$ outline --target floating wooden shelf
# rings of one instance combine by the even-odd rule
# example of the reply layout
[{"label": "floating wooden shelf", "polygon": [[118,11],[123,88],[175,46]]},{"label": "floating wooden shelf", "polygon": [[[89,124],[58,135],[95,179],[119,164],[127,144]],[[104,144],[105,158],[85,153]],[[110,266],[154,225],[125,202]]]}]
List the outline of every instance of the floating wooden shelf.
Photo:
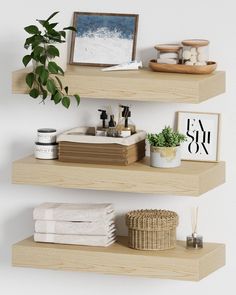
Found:
[{"label": "floating wooden shelf", "polygon": [[[144,69],[137,71],[102,72],[101,68],[93,67],[75,66],[69,65],[64,77],[62,77],[62,81],[69,86],[70,94],[79,93],[81,97],[86,98],[123,100],[148,101],[186,103],[199,103],[213,97],[225,92],[225,72],[219,71],[213,73],[209,75],[195,75],[160,73],[154,72],[148,69]],[[26,73],[31,70],[27,68],[13,72],[12,87],[14,94],[29,93],[25,80]]]},{"label": "floating wooden shelf", "polygon": [[158,251],[141,251],[128,248],[126,237],[118,237],[118,242],[107,248],[82,246],[66,245],[39,243],[35,243],[32,237],[13,245],[12,260],[13,266],[60,270],[93,272],[116,275],[125,275],[151,277],[166,279],[187,280],[198,281],[205,277],[219,268],[225,265],[225,248],[224,244],[205,243],[203,249],[191,250],[185,248],[185,242],[179,241],[176,248],[172,250]]},{"label": "floating wooden shelf", "polygon": [[180,195],[198,196],[208,191],[225,182],[225,162],[214,163],[210,163],[183,161],[181,167],[168,169],[153,168],[149,166],[149,158],[146,158],[139,162],[126,166],[100,165],[89,164],[67,163],[56,160],[38,160],[32,156],[13,162],[13,183],[18,184],[25,184],[42,185],[69,188],[75,188],[99,190],[145,193]]}]

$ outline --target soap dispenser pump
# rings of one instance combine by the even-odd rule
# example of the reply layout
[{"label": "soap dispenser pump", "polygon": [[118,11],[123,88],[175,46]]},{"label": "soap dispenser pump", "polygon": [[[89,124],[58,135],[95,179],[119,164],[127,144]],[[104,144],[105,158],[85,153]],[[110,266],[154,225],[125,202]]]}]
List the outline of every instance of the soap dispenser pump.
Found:
[{"label": "soap dispenser pump", "polygon": [[107,129],[106,125],[106,121],[108,118],[108,116],[106,110],[98,109],[99,112],[101,112],[100,117],[100,118],[102,121],[102,126],[98,126],[97,129],[98,130],[102,131],[106,131]]},{"label": "soap dispenser pump", "polygon": [[135,133],[136,133],[136,128],[135,126],[129,118],[131,117],[131,113],[130,108],[129,106],[121,105],[120,104],[120,108],[123,108],[121,115],[122,117],[118,125],[118,129],[120,130],[122,138],[123,137],[127,137]]}]

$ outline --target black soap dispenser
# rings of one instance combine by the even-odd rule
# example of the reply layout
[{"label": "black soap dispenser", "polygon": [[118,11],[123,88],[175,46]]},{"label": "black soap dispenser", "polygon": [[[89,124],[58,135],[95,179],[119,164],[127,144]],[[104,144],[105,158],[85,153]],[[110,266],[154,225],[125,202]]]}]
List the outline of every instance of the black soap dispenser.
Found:
[{"label": "black soap dispenser", "polygon": [[107,125],[106,127],[106,121],[108,118],[108,116],[106,110],[98,109],[99,112],[101,112],[100,117],[100,118],[102,121],[102,125],[98,126],[97,129],[97,130],[102,131],[107,131],[108,127]]},{"label": "black soap dispenser", "polygon": [[121,114],[121,118],[118,124],[118,130],[120,131],[121,137],[127,137],[135,133],[136,133],[136,127],[132,122],[130,118],[131,117],[131,113],[130,108],[129,106],[121,105],[119,107],[123,109]]}]

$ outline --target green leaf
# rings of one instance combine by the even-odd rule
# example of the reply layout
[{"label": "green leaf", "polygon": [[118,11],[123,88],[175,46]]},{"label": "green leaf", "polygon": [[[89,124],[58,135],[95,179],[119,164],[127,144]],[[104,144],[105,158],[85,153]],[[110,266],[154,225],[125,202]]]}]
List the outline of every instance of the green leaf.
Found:
[{"label": "green leaf", "polygon": [[39,58],[42,53],[43,53],[44,49],[44,47],[36,45],[38,46],[34,47],[33,52],[33,57],[35,58]]},{"label": "green leaf", "polygon": [[25,55],[22,60],[23,63],[25,67],[26,67],[31,60],[31,58],[32,60],[31,55]]},{"label": "green leaf", "polygon": [[56,12],[55,12],[48,17],[46,21],[47,21],[47,22],[51,19],[57,14],[60,12],[58,11]]},{"label": "green leaf", "polygon": [[40,63],[44,65],[45,65],[47,57],[46,59],[46,56],[42,55],[39,59]]},{"label": "green leaf", "polygon": [[33,98],[37,98],[39,96],[39,92],[38,89],[34,88],[30,91],[29,95]]},{"label": "green leaf", "polygon": [[48,95],[48,92],[45,90],[42,91],[42,97],[44,101],[47,97]]},{"label": "green leaf", "polygon": [[64,75],[64,72],[62,68],[57,65],[58,71],[60,73],[63,75]]},{"label": "green leaf", "polygon": [[53,99],[55,103],[56,104],[60,103],[62,99],[62,95],[58,92],[56,92],[54,96],[53,94]]},{"label": "green leaf", "polygon": [[40,78],[43,85],[46,85],[49,75],[49,73],[47,69],[43,68],[40,74]]},{"label": "green leaf", "polygon": [[58,25],[58,23],[53,23],[49,24],[49,29],[52,29]]},{"label": "green leaf", "polygon": [[30,88],[31,88],[35,80],[35,75],[32,71],[30,74],[29,72],[26,76],[26,80],[25,78],[26,83],[29,87]]},{"label": "green leaf", "polygon": [[61,90],[63,89],[63,86],[61,81],[56,75],[55,77],[59,85]]},{"label": "green leaf", "polygon": [[59,31],[60,35],[64,38],[66,38],[66,32],[64,31]]},{"label": "green leaf", "polygon": [[53,63],[52,61],[48,63],[48,71],[53,74],[58,74],[58,66],[54,61]]},{"label": "green leaf", "polygon": [[31,25],[24,28],[24,30],[28,33],[33,35],[41,33],[40,32],[37,26],[33,25]]},{"label": "green leaf", "polygon": [[53,80],[49,79],[47,82],[46,86],[48,91],[52,94],[54,94],[56,90],[55,82]]},{"label": "green leaf", "polygon": [[65,96],[65,97],[62,98],[62,103],[64,107],[68,109],[70,105],[70,98]]},{"label": "green leaf", "polygon": [[67,85],[64,89],[67,95],[68,95],[68,87]]},{"label": "green leaf", "polygon": [[53,57],[53,58],[57,56],[59,57],[60,54],[58,49],[54,46],[53,45],[49,45],[46,50],[48,55],[50,56],[48,57]]},{"label": "green leaf", "polygon": [[80,96],[77,94],[74,95],[74,96],[77,102],[77,106],[79,106],[80,102]]},{"label": "green leaf", "polygon": [[63,28],[63,30],[70,30],[76,32],[77,32],[76,28],[72,26],[67,27]]},{"label": "green leaf", "polygon": [[44,20],[40,20],[36,19],[36,21],[40,23],[44,28],[45,26],[46,21]]},{"label": "green leaf", "polygon": [[42,65],[40,65],[36,67],[35,72],[37,74],[40,76],[44,68],[44,66]]}]

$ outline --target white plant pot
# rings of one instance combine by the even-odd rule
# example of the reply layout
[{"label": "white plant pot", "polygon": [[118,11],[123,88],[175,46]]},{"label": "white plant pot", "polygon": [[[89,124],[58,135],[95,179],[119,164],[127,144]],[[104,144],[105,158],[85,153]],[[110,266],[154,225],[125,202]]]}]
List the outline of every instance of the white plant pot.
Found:
[{"label": "white plant pot", "polygon": [[165,168],[172,168],[177,167],[181,165],[181,148],[180,146],[174,147],[158,147],[150,146],[150,164],[152,167]]},{"label": "white plant pot", "polygon": [[[63,43],[52,43],[51,45],[55,46],[59,51],[60,55],[59,57],[56,57],[51,60],[55,62],[56,62],[59,67],[61,67],[64,72],[66,71],[67,67],[68,56],[67,53],[67,42]],[[35,68],[39,65],[36,61],[32,60],[33,68]],[[44,46],[44,44],[40,44],[40,46]]]}]

